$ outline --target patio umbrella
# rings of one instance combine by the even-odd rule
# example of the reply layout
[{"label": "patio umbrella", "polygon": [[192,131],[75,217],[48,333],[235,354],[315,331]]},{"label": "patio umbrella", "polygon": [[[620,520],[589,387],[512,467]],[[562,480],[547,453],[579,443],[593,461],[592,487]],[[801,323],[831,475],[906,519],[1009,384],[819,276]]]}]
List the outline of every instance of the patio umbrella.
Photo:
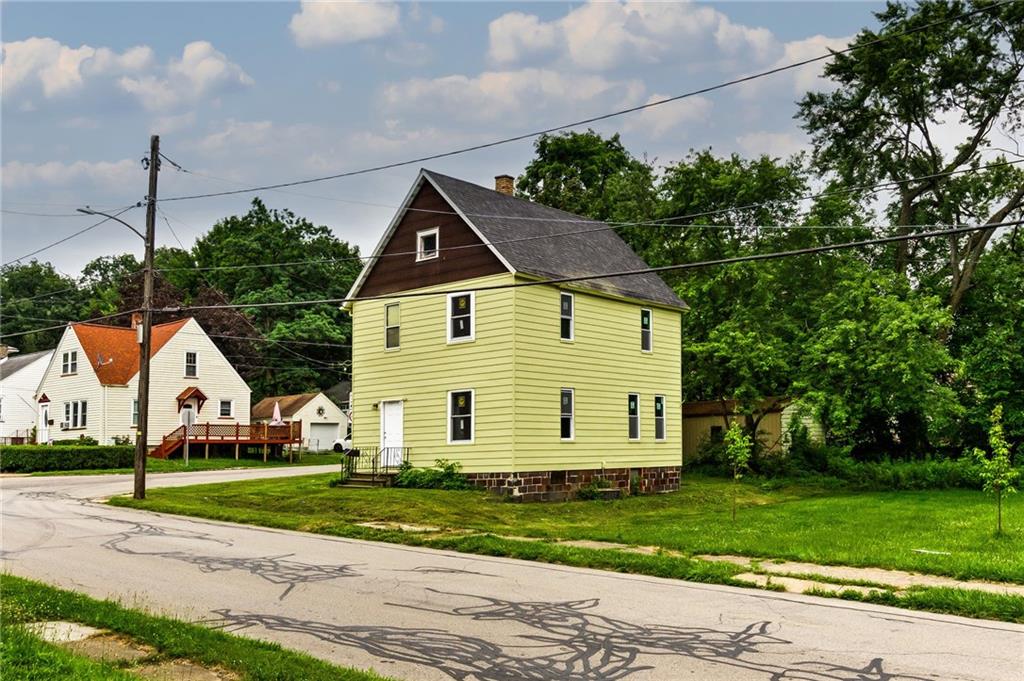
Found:
[{"label": "patio umbrella", "polygon": [[282,418],[281,413],[279,402],[275,402],[275,404],[271,422],[270,421],[270,425],[284,425],[284,422]]}]

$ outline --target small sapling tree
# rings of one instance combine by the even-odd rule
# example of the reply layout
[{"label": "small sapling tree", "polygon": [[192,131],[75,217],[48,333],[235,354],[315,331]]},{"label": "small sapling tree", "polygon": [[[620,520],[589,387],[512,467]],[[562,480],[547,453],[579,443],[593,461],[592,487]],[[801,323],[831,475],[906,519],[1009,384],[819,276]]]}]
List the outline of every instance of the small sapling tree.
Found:
[{"label": "small sapling tree", "polygon": [[1002,534],[1002,500],[1004,494],[1016,492],[1015,484],[1019,477],[1019,472],[1013,467],[1010,455],[1010,449],[1004,434],[1002,420],[1002,404],[995,406],[990,417],[989,441],[992,452],[990,457],[981,449],[974,449],[973,455],[979,465],[985,491],[996,495],[997,503],[997,534]]},{"label": "small sapling tree", "polygon": [[748,466],[752,450],[752,442],[750,436],[744,432],[740,425],[734,422],[730,426],[724,437],[727,460],[733,476],[732,520],[735,521],[738,490],[738,483]]}]

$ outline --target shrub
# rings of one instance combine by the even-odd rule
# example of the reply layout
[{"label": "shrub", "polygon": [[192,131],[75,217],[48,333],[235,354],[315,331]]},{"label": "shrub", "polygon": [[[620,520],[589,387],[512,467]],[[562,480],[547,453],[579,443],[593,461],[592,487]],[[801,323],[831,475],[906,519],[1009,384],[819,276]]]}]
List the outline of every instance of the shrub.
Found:
[{"label": "shrub", "polygon": [[604,478],[600,477],[596,477],[589,482],[579,487],[576,493],[575,498],[579,500],[594,500],[602,497],[601,490],[612,488],[611,482]]},{"label": "shrub", "polygon": [[394,482],[396,487],[426,489],[461,490],[468,489],[472,487],[465,475],[461,473],[461,464],[443,459],[437,459],[433,468],[416,468],[407,462],[402,463]]},{"label": "shrub", "polygon": [[89,436],[82,435],[77,438],[52,440],[51,445],[69,446],[98,446],[99,444],[98,440]]},{"label": "shrub", "polygon": [[121,468],[132,467],[134,460],[134,448],[121,446],[41,445],[19,445],[4,447],[0,453],[0,472],[25,472]]}]

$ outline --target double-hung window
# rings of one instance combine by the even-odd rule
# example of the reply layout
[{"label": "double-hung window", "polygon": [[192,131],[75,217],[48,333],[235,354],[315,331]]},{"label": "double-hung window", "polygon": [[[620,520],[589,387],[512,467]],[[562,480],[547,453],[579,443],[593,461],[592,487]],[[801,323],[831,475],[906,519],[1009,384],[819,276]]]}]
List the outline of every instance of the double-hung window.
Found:
[{"label": "double-hung window", "polygon": [[661,441],[666,440],[666,424],[665,401],[665,397],[661,395],[656,395],[654,399],[655,439]]},{"label": "double-hung window", "polygon": [[448,392],[448,412],[449,416],[448,433],[448,443],[472,443],[474,438],[474,390],[459,390]]},{"label": "double-hung window", "polygon": [[439,258],[439,229],[435,227],[431,229],[418,231],[417,234],[417,241],[416,262],[428,260]]},{"label": "double-hung window", "polygon": [[399,303],[385,305],[385,349],[399,349],[400,345],[400,307]]},{"label": "double-hung window", "polygon": [[574,440],[574,390],[570,388],[561,388],[560,407],[560,438],[563,440]]},{"label": "double-hung window", "polygon": [[651,352],[653,348],[652,323],[652,311],[649,309],[641,309],[641,350],[644,352]]},{"label": "double-hung window", "polygon": [[639,395],[635,393],[628,393],[628,440],[639,440],[640,436]]},{"label": "double-hung window", "polygon": [[184,357],[184,376],[188,378],[195,378],[198,374],[198,364],[197,353],[192,351],[186,351]]},{"label": "double-hung window", "polygon": [[139,401],[137,398],[132,400],[131,423],[132,427],[137,427],[139,424]]},{"label": "double-hung window", "polygon": [[64,420],[66,427],[70,429],[85,428],[87,424],[87,402],[83,400],[78,401],[64,402],[64,408],[65,416]]},{"label": "double-hung window", "polygon": [[561,340],[570,341],[574,339],[574,297],[572,293],[560,293],[560,336]]},{"label": "double-hung window", "polygon": [[77,373],[77,351],[69,351],[62,354],[62,375],[69,375]]},{"label": "double-hung window", "polygon": [[234,401],[229,399],[223,399],[219,401],[219,417],[226,418],[230,418],[234,416]]},{"label": "double-hung window", "polygon": [[467,293],[456,293],[448,294],[447,300],[448,304],[448,343],[468,341],[473,341],[475,332],[475,296],[473,292]]}]

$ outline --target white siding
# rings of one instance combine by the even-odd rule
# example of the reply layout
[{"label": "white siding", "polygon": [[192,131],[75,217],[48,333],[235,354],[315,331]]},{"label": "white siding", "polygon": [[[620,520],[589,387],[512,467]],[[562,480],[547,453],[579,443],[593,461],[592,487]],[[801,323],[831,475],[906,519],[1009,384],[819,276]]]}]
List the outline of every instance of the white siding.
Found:
[{"label": "white siding", "polygon": [[[159,351],[151,360],[151,385],[148,442],[150,446],[157,446],[164,436],[181,425],[176,397],[189,387],[196,386],[208,399],[197,414],[196,423],[249,423],[251,390],[195,320],[189,320]],[[117,426],[117,432],[134,433],[130,423],[132,400],[136,398],[138,389],[138,375],[130,380],[127,388],[110,387],[108,391],[108,411],[111,427]],[[186,351],[198,354],[198,375],[194,378],[184,377],[184,356]],[[218,408],[221,399],[234,400],[234,417],[220,418]]]},{"label": "white siding", "polygon": [[0,382],[0,400],[2,400],[2,414],[0,422],[0,437],[15,435],[23,435],[37,425],[38,412],[36,400],[36,393],[42,378],[48,367],[52,353],[42,356]]},{"label": "white siding", "polygon": [[[73,439],[83,435],[94,438],[101,443],[109,442],[105,427],[104,412],[105,390],[101,385],[74,331],[69,327],[65,331],[43,376],[38,389],[38,395],[46,394],[51,401],[50,418],[54,423],[48,431],[51,440]],[[88,401],[87,428],[68,430],[61,430],[60,425],[64,418],[64,402],[83,400]],[[77,374],[65,376],[61,376],[63,352],[78,351]]]},{"label": "white siding", "polygon": [[[338,432],[334,439],[340,439],[346,434],[348,419],[344,411],[325,395],[320,393],[290,417],[283,417],[282,421],[289,422],[301,421],[301,436],[304,444],[307,444],[311,436],[310,423],[338,423]],[[324,407],[324,416],[317,416],[317,407]],[[270,419],[261,419],[256,422],[269,422]],[[328,449],[332,443],[328,443]]]}]

